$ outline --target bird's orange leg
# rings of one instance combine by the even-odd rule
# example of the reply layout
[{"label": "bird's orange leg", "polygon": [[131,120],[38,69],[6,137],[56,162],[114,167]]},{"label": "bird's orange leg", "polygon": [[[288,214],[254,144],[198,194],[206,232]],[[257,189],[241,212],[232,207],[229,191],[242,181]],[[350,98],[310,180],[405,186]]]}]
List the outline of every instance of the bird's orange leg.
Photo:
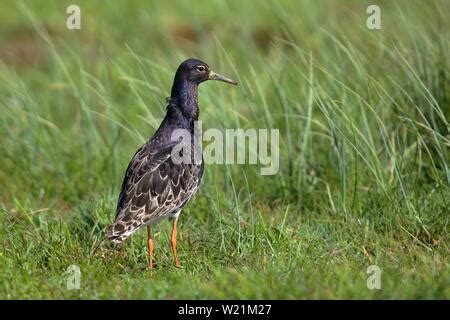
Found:
[{"label": "bird's orange leg", "polygon": [[149,225],[147,227],[148,241],[148,245],[149,261],[150,276],[152,275],[153,263],[153,250],[154,246],[153,241],[151,238],[151,229]]},{"label": "bird's orange leg", "polygon": [[176,245],[177,227],[177,222],[178,218],[175,218],[173,221],[173,227],[170,242],[174,256],[175,259],[175,263],[176,267],[179,267],[179,261],[177,255]]}]

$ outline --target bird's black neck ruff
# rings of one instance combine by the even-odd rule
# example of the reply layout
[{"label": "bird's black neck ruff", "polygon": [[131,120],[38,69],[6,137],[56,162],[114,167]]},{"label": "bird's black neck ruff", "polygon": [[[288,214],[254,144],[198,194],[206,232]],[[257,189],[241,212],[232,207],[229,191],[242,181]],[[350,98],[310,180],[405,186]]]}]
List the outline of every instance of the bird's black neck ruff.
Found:
[{"label": "bird's black neck ruff", "polygon": [[182,129],[188,130],[192,134],[194,134],[194,125],[199,116],[198,95],[198,82],[189,80],[188,73],[183,68],[179,68],[176,73],[171,92],[171,96],[167,99],[168,103],[166,115],[163,121],[154,136],[159,143],[165,143],[170,141],[173,130]]},{"label": "bird's black neck ruff", "polygon": [[194,129],[194,122],[198,120],[199,115],[198,98],[198,82],[189,79],[189,72],[184,68],[180,66],[177,71],[175,76],[167,109],[167,116],[170,120],[180,124],[185,124],[181,128],[188,129]]},{"label": "bird's black neck ruff", "polygon": [[198,100],[198,83],[189,80],[187,74],[185,74],[179,70],[176,74],[172,88],[171,95],[169,99],[169,103],[167,112],[169,113],[172,107],[177,109],[181,112],[182,116],[191,122],[193,127],[193,122],[198,120],[199,113]]}]

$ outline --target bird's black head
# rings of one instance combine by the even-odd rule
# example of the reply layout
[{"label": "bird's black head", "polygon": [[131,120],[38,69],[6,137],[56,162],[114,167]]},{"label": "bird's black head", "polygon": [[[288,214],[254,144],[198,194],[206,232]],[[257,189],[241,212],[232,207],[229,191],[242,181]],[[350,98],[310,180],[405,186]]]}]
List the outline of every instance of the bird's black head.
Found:
[{"label": "bird's black head", "polygon": [[225,82],[232,84],[237,85],[237,82],[214,72],[210,68],[206,63],[201,61],[197,59],[188,59],[181,63],[177,70],[175,78],[175,82],[182,82],[186,81],[197,85],[207,80],[217,80]]},{"label": "bird's black head", "polygon": [[180,64],[177,70],[173,84],[170,97],[168,100],[169,104],[177,107],[183,114],[186,118],[195,120],[198,119],[199,110],[197,97],[198,87],[199,84],[207,80],[217,80],[236,85],[238,83],[212,71],[207,64],[197,59],[188,59]]}]

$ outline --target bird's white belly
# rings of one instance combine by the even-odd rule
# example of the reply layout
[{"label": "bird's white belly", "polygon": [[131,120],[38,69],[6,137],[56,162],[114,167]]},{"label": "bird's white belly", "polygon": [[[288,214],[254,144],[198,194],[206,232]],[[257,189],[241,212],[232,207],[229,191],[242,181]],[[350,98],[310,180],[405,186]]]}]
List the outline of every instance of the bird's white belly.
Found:
[{"label": "bird's white belly", "polygon": [[143,221],[143,224],[146,225],[152,225],[157,224],[163,220],[168,219],[174,219],[178,218],[181,212],[181,209],[178,211],[161,215],[154,217],[153,217],[147,221]]}]

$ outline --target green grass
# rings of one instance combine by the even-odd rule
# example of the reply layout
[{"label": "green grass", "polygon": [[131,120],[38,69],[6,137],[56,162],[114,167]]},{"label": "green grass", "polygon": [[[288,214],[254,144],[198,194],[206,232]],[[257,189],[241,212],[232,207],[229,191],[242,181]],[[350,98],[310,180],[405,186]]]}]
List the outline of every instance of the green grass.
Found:
[{"label": "green grass", "polygon": [[[289,298],[356,298],[370,299],[449,298],[448,225],[450,193],[449,146],[450,90],[449,81],[449,1],[375,1],[382,9],[382,31],[366,29],[366,3],[358,1],[270,1],[266,2],[206,1],[191,5],[190,1],[161,2],[133,1],[78,1],[82,11],[82,31],[70,31],[65,28],[67,2],[47,1],[11,2],[0,11],[0,278],[0,299],[116,298],[139,299],[176,298]],[[202,189],[183,212],[179,224],[179,252],[182,268],[174,268],[169,243],[170,225],[162,222],[154,231],[156,267],[152,280],[148,276],[144,229],[116,248],[104,239],[104,229],[112,222],[121,179],[133,152],[152,135],[164,113],[174,71],[181,60],[195,56],[209,63],[213,69],[239,81],[238,88],[209,82],[200,87],[202,128],[280,128],[280,172],[273,176],[261,176],[257,165],[207,165]],[[81,290],[67,290],[63,273],[72,263],[81,267]],[[375,264],[382,269],[382,290],[368,290],[366,268]]]}]

